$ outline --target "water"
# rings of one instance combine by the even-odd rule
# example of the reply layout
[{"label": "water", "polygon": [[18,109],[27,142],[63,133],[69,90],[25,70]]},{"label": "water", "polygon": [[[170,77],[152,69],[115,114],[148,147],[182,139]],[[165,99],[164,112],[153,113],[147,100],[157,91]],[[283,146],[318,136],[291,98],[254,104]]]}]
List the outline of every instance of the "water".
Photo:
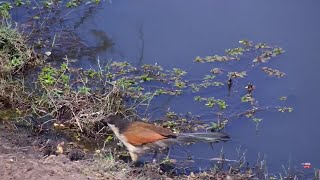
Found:
[{"label": "water", "polygon": [[[209,68],[192,62],[196,56],[204,56],[214,54],[223,54],[224,49],[237,46],[237,42],[242,39],[247,39],[257,42],[264,42],[282,47],[287,52],[275,60],[270,66],[285,72],[287,76],[279,80],[263,76],[255,77],[251,80],[257,87],[256,95],[262,103],[268,104],[272,103],[271,98],[287,95],[289,104],[294,108],[294,112],[288,114],[272,113],[263,113],[263,122],[259,126],[260,132],[256,134],[254,123],[246,119],[234,120],[226,130],[233,138],[232,142],[221,144],[213,152],[207,144],[198,144],[187,149],[196,157],[205,158],[217,157],[222,145],[230,160],[236,158],[236,150],[240,145],[242,150],[246,150],[248,159],[254,163],[259,153],[267,159],[269,172],[282,172],[282,165],[288,166],[289,159],[292,167],[302,168],[301,163],[310,162],[314,168],[320,168],[320,144],[317,139],[320,135],[320,124],[317,112],[320,102],[319,94],[320,86],[317,80],[320,75],[319,67],[320,37],[319,9],[320,2],[315,0],[305,1],[278,1],[274,0],[266,1],[246,1],[180,0],[169,1],[141,0],[136,1],[118,0],[111,3],[105,2],[98,8],[88,14],[89,17],[80,22],[75,29],[76,33],[90,46],[97,46],[98,40],[93,32],[103,32],[113,45],[96,52],[90,56],[102,59],[126,60],[136,65],[147,63],[153,64],[158,63],[167,68],[177,67],[189,71],[189,77],[197,77]],[[190,111],[199,111],[199,104],[187,98],[185,97],[169,101],[169,105],[173,111],[184,113]],[[198,164],[203,168],[209,167],[209,162],[202,162]],[[85,61],[80,62],[82,66],[92,65],[92,61]]]}]

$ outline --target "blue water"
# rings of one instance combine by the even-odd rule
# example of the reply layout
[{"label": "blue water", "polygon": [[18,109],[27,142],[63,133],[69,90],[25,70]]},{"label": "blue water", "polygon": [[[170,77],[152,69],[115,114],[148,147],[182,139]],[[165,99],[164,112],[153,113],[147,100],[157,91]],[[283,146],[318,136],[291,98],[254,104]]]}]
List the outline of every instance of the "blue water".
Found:
[{"label": "blue water", "polygon": [[[282,165],[288,166],[289,159],[292,167],[302,168],[301,163],[310,162],[314,168],[320,168],[320,144],[317,139],[320,135],[319,129],[320,125],[318,111],[320,86],[318,82],[320,75],[320,63],[319,59],[320,45],[320,22],[320,1],[315,0],[303,1],[295,0],[279,1],[275,0],[263,1],[227,1],[205,0],[200,1],[190,0],[164,0],[160,1],[152,0],[117,0],[103,3],[93,11],[75,28],[76,32],[88,46],[98,46],[97,37],[93,35],[93,30],[103,31],[113,44],[91,56],[105,60],[125,60],[137,65],[148,63],[152,64],[157,63],[166,68],[176,67],[187,70],[189,77],[198,77],[211,68],[206,65],[193,63],[193,59],[197,56],[205,56],[213,54],[223,54],[225,49],[238,46],[237,42],[242,39],[247,39],[257,42],[263,42],[281,47],[287,52],[274,60],[270,66],[285,72],[287,76],[279,80],[275,78],[268,78],[264,76],[254,76],[251,80],[257,87],[255,94],[261,104],[274,104],[272,99],[285,95],[289,97],[287,103],[295,109],[292,113],[286,114],[271,112],[261,114],[263,120],[259,127],[259,132],[257,135],[254,122],[244,118],[235,120],[225,130],[232,136],[233,140],[227,143],[220,144],[212,151],[207,144],[198,144],[187,149],[197,158],[208,158],[217,157],[222,145],[228,159],[236,159],[236,148],[241,147],[242,151],[246,151],[247,160],[254,162],[258,159],[258,153],[267,160],[269,172],[282,172]],[[171,99],[167,105],[171,110],[179,113],[194,112],[203,112],[198,103],[193,102],[191,97]],[[203,168],[209,168],[209,162],[200,162],[199,165]],[[80,62],[83,67],[93,62],[84,60]],[[214,91],[207,94],[214,96]]]},{"label": "blue water", "polygon": [[[257,77],[253,79],[257,87],[256,96],[260,98],[261,103],[273,103],[270,99],[284,95],[288,95],[288,103],[294,108],[294,112],[288,114],[274,113],[263,113],[263,123],[259,126],[259,132],[256,136],[255,124],[246,119],[240,119],[232,122],[227,131],[233,138],[232,142],[224,144],[224,151],[236,154],[235,149],[241,145],[242,151],[246,150],[248,159],[253,161],[257,159],[259,153],[267,159],[269,171],[281,171],[281,165],[289,166],[287,161],[291,160],[291,167],[302,168],[300,162],[311,162],[313,167],[320,167],[320,144],[317,139],[320,135],[319,126],[320,124],[317,111],[320,100],[318,93],[320,89],[318,82],[320,63],[318,59],[320,35],[319,11],[320,1],[214,1],[210,0],[196,1],[192,0],[158,1],[142,0],[136,1],[118,0],[104,6],[93,14],[91,19],[83,23],[77,31],[81,36],[93,29],[103,30],[112,39],[114,46],[108,50],[97,55],[97,56],[119,60],[126,60],[134,64],[140,64],[142,43],[144,44],[142,63],[158,63],[167,68],[177,67],[188,70],[190,76],[199,76],[206,67],[192,62],[194,57],[210,55],[215,53],[222,54],[224,49],[237,46],[237,42],[242,39],[249,39],[255,42],[262,42],[283,47],[286,52],[270,65],[283,71],[288,75],[280,80],[263,77]],[[171,102],[170,106],[173,111],[182,113],[198,109],[200,105],[184,98]],[[216,157],[218,153],[213,153],[206,144],[191,147],[190,151],[198,152],[200,158]],[[91,42],[89,37],[86,42]]]}]

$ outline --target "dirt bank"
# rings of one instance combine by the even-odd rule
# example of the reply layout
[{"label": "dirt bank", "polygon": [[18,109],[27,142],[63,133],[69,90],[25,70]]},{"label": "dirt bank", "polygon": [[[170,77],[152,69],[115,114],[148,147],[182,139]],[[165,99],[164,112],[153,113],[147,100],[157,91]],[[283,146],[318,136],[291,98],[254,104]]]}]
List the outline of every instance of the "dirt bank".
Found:
[{"label": "dirt bank", "polygon": [[[35,135],[27,129],[23,128],[18,128],[14,125],[0,122],[0,180],[26,180],[24,179],[37,180],[60,180],[62,179],[67,180],[110,179],[171,179],[154,172],[154,168],[130,168],[127,163],[119,162],[113,159],[101,158],[96,158],[87,154],[84,156],[80,156],[79,153],[71,153],[75,151],[58,155],[54,155],[58,144],[65,141],[65,144],[71,143],[65,137],[49,134]],[[70,157],[82,159],[77,161],[71,161]]]}]

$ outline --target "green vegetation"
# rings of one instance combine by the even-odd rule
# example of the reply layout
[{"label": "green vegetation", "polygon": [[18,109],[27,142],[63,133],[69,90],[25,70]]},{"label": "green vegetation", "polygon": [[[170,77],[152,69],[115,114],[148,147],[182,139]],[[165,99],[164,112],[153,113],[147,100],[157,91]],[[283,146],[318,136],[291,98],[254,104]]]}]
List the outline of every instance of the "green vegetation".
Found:
[{"label": "green vegetation", "polygon": [[0,17],[5,18],[10,18],[10,15],[9,10],[13,8],[12,7],[10,3],[8,2],[0,2]]},{"label": "green vegetation", "polygon": [[[35,53],[32,47],[27,44],[26,37],[18,31],[18,27],[14,27],[7,19],[3,19],[0,23],[0,87],[0,107],[4,107],[15,108],[19,107],[20,102],[24,102],[28,97],[24,89],[24,82],[25,78],[23,74],[26,73],[27,69],[31,69],[37,65],[41,64],[41,60],[39,56]],[[1,12],[3,8],[9,6],[6,2],[1,5]]]},{"label": "green vegetation", "polygon": [[26,39],[23,35],[19,33],[17,27],[13,27],[13,25],[7,21],[3,20],[0,25],[0,57],[1,61],[0,64],[0,77],[4,77],[9,75],[13,75],[22,71],[29,66],[34,66],[40,63],[39,59],[36,55],[31,47],[27,43]]}]

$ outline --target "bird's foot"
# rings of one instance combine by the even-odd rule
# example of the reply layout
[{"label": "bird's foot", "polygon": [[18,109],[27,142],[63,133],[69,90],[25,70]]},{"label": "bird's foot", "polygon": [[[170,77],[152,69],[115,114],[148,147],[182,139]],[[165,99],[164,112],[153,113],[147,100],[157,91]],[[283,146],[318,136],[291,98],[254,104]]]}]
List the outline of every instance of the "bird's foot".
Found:
[{"label": "bird's foot", "polygon": [[145,164],[139,161],[134,161],[130,163],[130,167],[136,167],[134,168],[139,167],[143,167],[144,165]]}]

